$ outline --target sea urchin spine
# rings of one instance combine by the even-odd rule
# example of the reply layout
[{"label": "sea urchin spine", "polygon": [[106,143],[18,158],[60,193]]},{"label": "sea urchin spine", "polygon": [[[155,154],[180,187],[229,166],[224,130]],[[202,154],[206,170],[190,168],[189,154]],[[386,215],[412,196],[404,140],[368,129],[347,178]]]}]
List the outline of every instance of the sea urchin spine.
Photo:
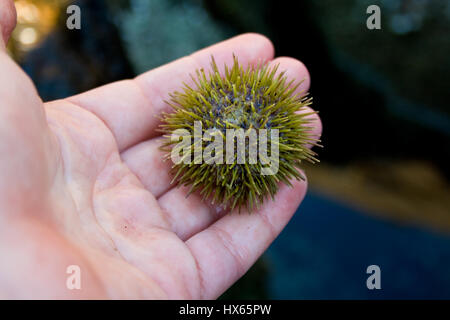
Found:
[{"label": "sea urchin spine", "polygon": [[[173,112],[163,113],[161,129],[165,134],[165,141],[162,147],[174,163],[172,167],[173,184],[190,186],[189,194],[197,191],[205,199],[210,199],[215,203],[225,204],[229,209],[245,207],[251,211],[265,200],[268,195],[274,199],[280,181],[290,185],[290,179],[305,179],[298,170],[303,159],[313,163],[318,161],[308,146],[317,145],[317,139],[312,136],[311,116],[313,112],[305,112],[304,107],[312,103],[305,93],[295,93],[301,82],[288,81],[284,72],[277,73],[278,65],[271,68],[266,64],[251,65],[245,70],[240,66],[235,56],[232,68],[225,66],[225,73],[221,75],[213,57],[211,62],[212,69],[207,75],[203,69],[196,71],[196,77],[192,76],[194,87],[184,84],[183,92],[174,92],[167,103],[173,108]],[[274,168],[267,173],[268,167]]]}]

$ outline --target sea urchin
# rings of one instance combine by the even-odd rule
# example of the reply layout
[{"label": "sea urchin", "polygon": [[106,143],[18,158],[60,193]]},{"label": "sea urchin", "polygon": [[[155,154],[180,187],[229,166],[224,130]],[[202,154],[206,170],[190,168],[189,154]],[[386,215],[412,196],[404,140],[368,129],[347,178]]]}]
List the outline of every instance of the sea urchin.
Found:
[{"label": "sea urchin", "polygon": [[305,179],[298,170],[302,160],[316,163],[315,153],[307,147],[318,143],[312,135],[311,113],[303,109],[312,103],[305,93],[294,93],[301,82],[288,81],[284,72],[277,73],[278,65],[270,68],[267,64],[249,65],[245,71],[234,56],[234,65],[230,68],[225,65],[224,74],[221,75],[213,57],[211,65],[212,69],[207,75],[203,69],[196,71],[196,77],[192,76],[194,87],[184,83],[183,92],[170,93],[171,101],[166,102],[173,108],[172,112],[163,113],[161,129],[165,134],[165,140],[162,148],[172,160],[173,183],[190,187],[188,194],[198,191],[202,197],[224,205],[230,209],[245,207],[250,211],[261,204],[268,195],[274,198],[281,181],[291,186],[290,179]]}]

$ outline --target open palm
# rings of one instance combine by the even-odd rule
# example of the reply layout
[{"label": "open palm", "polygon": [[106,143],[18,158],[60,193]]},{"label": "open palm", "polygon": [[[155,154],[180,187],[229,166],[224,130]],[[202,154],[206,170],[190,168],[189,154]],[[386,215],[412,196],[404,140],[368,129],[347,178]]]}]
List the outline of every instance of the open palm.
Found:
[{"label": "open palm", "polygon": [[[306,79],[299,90],[308,90],[309,76],[303,64],[292,58],[273,58],[273,46],[265,37],[254,34],[245,34],[207,48],[141,75],[134,79],[117,82],[62,100],[43,103],[30,80],[1,48],[0,55],[0,297],[17,298],[148,298],[215,299],[245,273],[285,226],[306,193],[306,182],[293,182],[293,188],[281,187],[275,201],[267,201],[259,211],[253,214],[228,214],[219,206],[202,202],[196,193],[186,198],[186,190],[171,187],[168,171],[171,163],[163,161],[157,129],[159,124],[158,115],[169,108],[164,102],[170,92],[179,89],[182,82],[191,82],[189,74],[202,67],[208,70],[211,54],[219,65],[231,64],[233,52],[244,65],[262,60],[279,66],[291,78]],[[81,273],[81,289],[69,290],[66,285],[67,268],[72,265],[79,266]],[[11,14],[6,5],[0,5],[3,37],[7,38],[12,25]],[[321,126],[317,117],[315,132],[320,136]]]}]

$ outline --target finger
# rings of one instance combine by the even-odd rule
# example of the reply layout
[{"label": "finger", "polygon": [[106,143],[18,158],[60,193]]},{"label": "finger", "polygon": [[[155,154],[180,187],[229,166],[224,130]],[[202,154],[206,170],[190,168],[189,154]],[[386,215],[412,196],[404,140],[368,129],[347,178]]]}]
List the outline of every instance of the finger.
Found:
[{"label": "finger", "polygon": [[[283,72],[283,70],[288,82],[294,79],[295,83],[300,82],[301,83],[296,90],[295,93],[301,95],[307,93],[310,87],[311,83],[311,78],[309,73],[305,65],[300,61],[294,58],[288,57],[278,57],[270,62],[270,66],[274,66],[278,65],[278,73]],[[310,118],[311,122],[309,126],[313,127],[312,128],[311,132],[314,139],[320,139],[322,131],[322,124],[320,118],[317,113],[314,113],[305,118]],[[310,107],[308,106],[299,112],[304,113],[311,113],[315,111]]]},{"label": "finger", "polygon": [[294,80],[294,84],[301,83],[295,91],[297,94],[307,93],[310,87],[311,82],[310,75],[305,65],[300,61],[294,58],[290,57],[278,57],[269,62],[269,67],[274,67],[278,65],[277,74],[284,72],[284,76],[287,78],[287,82]]},{"label": "finger", "polygon": [[169,111],[170,107],[163,101],[169,98],[168,94],[176,90],[180,90],[184,82],[188,84],[192,83],[190,75],[200,68],[209,68],[212,54],[219,66],[231,63],[233,58],[232,53],[236,54],[244,65],[248,63],[255,63],[259,60],[270,60],[273,56],[273,46],[269,40],[263,36],[255,34],[244,34],[209,47],[143,74],[132,80],[127,80],[113,83],[70,98],[71,102],[79,105],[89,110],[102,119],[115,135],[119,149],[122,151],[142,141],[158,134],[155,130],[159,124],[158,115],[163,111]]},{"label": "finger", "polygon": [[8,41],[12,32],[15,27],[16,23],[16,12],[13,0],[2,0],[0,3],[0,38],[1,36],[0,43],[0,48],[5,48]]},{"label": "finger", "polygon": [[268,200],[259,211],[251,214],[243,213],[239,214],[235,213],[228,214],[203,231],[190,238],[186,243],[197,263],[199,275],[203,291],[201,297],[205,299],[213,299],[219,296],[245,273],[278,235],[288,222],[305,195],[307,186],[305,181],[294,181],[292,189],[285,185],[281,187],[274,201]]},{"label": "finger", "polygon": [[172,189],[158,199],[158,203],[165,213],[170,223],[171,230],[182,240],[186,240],[195,234],[205,229],[221,217],[227,212],[224,206],[218,205],[202,199],[202,196],[198,193],[193,193],[186,197],[189,191],[189,187],[180,186]]}]

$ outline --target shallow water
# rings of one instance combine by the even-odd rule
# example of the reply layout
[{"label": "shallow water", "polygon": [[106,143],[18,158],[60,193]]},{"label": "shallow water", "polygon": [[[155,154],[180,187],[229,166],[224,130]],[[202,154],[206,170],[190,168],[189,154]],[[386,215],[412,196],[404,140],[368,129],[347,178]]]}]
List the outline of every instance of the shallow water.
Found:
[{"label": "shallow water", "polygon": [[[430,230],[398,224],[376,218],[372,215],[360,212],[314,192],[309,192],[293,219],[275,242],[271,246],[265,256],[269,271],[268,291],[271,298],[278,299],[387,299],[398,298],[403,299],[414,298],[437,299],[450,298],[450,235],[436,233]],[[381,290],[368,290],[365,281],[370,275],[366,273],[367,266],[377,264],[381,270]]]}]

